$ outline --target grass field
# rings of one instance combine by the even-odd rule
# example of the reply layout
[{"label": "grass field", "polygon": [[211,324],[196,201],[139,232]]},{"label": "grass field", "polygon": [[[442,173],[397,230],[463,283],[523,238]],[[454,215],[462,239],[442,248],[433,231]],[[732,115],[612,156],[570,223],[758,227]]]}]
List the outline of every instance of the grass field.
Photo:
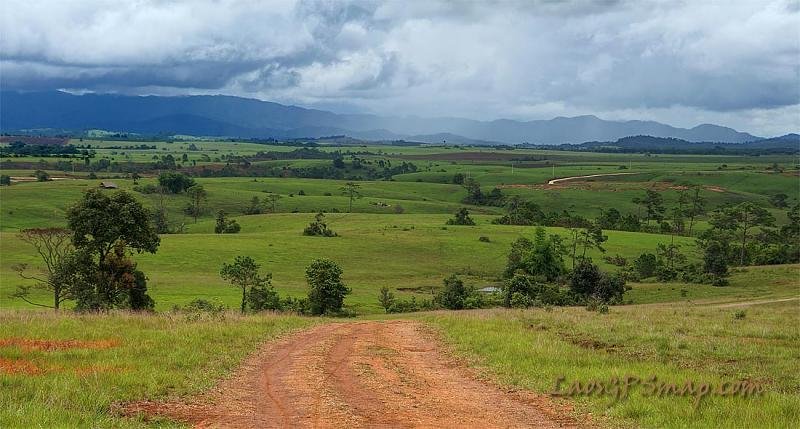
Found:
[{"label": "grass field", "polygon": [[[189,320],[183,314],[135,315],[121,313],[94,315],[56,314],[38,311],[1,311],[0,316],[0,366],[0,427],[141,427],[145,422],[121,417],[112,412],[113,404],[121,402],[183,396],[208,389],[219,378],[226,374],[263,341],[318,322],[308,318],[263,315],[243,317],[228,313],[223,320],[213,319]],[[165,420],[152,425],[175,426]]]},{"label": "grass field", "polygon": [[[354,290],[346,302],[359,313],[379,311],[377,296],[382,285],[393,289],[416,288],[427,290],[440,287],[444,277],[453,273],[461,274],[469,283],[481,287],[496,283],[504,267],[511,242],[521,236],[532,236],[534,228],[488,224],[493,217],[477,215],[478,227],[444,226],[449,215],[405,215],[329,214],[329,226],[341,236],[332,238],[304,237],[300,232],[313,219],[310,214],[249,215],[239,218],[243,232],[235,235],[213,235],[213,222],[205,221],[190,225],[188,234],[162,236],[162,243],[157,255],[143,254],[133,256],[149,279],[148,287],[159,309],[167,309],[176,304],[184,304],[195,298],[218,298],[235,309],[240,296],[235,289],[226,285],[218,275],[221,265],[239,255],[251,256],[273,275],[273,283],[279,292],[294,296],[304,295],[306,291],[304,271],[313,259],[323,257],[332,259],[343,267],[345,282]],[[4,232],[0,234],[0,247],[4,256],[0,262],[0,274],[4,279],[0,292],[3,307],[28,305],[19,301],[10,300],[7,295],[21,281],[10,268],[17,263],[38,263],[28,246],[19,241],[14,233]],[[607,253],[632,258],[644,251],[653,251],[659,242],[668,243],[669,236],[624,232],[608,231]],[[613,268],[602,263],[599,252],[591,252],[592,257],[608,270]],[[690,239],[681,237],[676,240],[690,250]],[[550,233],[566,233],[562,228],[549,228]],[[490,237],[490,243],[478,242],[480,236]]]},{"label": "grass field", "polygon": [[665,383],[708,383],[714,386],[748,380],[761,384],[767,392],[762,396],[748,397],[705,396],[695,407],[693,396],[649,395],[646,386],[633,387],[628,398],[615,401],[611,395],[573,396],[579,413],[592,413],[600,425],[672,428],[694,427],[707,428],[792,428],[800,421],[800,379],[796,368],[800,358],[800,314],[795,301],[747,308],[737,319],[737,309],[676,305],[615,307],[610,314],[602,315],[579,308],[557,308],[550,311],[479,311],[424,316],[425,320],[438,328],[457,353],[465,357],[502,384],[544,393],[554,391],[556,379],[564,376],[566,380],[559,390],[567,391],[573,382],[609,381],[613,377],[635,376],[643,380],[652,376]]}]

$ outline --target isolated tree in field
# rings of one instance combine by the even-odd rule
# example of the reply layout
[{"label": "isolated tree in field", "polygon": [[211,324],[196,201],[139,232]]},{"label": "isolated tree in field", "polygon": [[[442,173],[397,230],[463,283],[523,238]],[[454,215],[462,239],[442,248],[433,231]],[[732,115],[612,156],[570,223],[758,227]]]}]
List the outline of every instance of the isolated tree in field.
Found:
[{"label": "isolated tree in field", "polygon": [[342,269],[334,262],[327,259],[316,259],[306,270],[306,278],[309,285],[308,299],[310,307],[311,313],[315,315],[332,314],[340,312],[342,308],[345,296],[352,291],[341,281]]},{"label": "isolated tree in field", "polygon": [[465,181],[465,175],[462,173],[455,173],[452,179],[452,183],[455,184],[459,185],[463,185]]},{"label": "isolated tree in field", "polygon": [[474,226],[475,224],[474,220],[470,217],[469,212],[466,208],[461,208],[455,213],[453,218],[449,219],[446,223],[449,225]]},{"label": "isolated tree in field", "polygon": [[[242,293],[241,307],[241,312],[245,313],[248,302],[248,295],[252,295],[253,307],[262,307],[260,309],[269,304],[263,301],[276,301],[271,296],[277,297],[271,286],[271,273],[264,276],[259,275],[260,265],[255,262],[250,256],[237,256],[231,264],[227,263],[223,263],[220,273],[220,276],[231,283],[231,285],[240,289]],[[253,295],[254,290],[258,292]]]},{"label": "isolated tree in field", "polygon": [[34,174],[38,182],[45,182],[50,180],[50,175],[46,172],[41,170],[37,170]]},{"label": "isolated tree in field", "polygon": [[186,208],[186,213],[190,215],[194,218],[194,222],[196,223],[198,218],[203,212],[203,205],[207,200],[207,193],[202,185],[194,185],[189,188],[186,191],[189,198],[189,203]]},{"label": "isolated tree in field", "polygon": [[0,186],[10,186],[11,184],[11,177],[8,175],[0,175]]},{"label": "isolated tree in field", "polygon": [[[67,210],[68,227],[72,232],[72,244],[82,256],[82,265],[89,265],[96,274],[93,279],[87,280],[91,287],[82,291],[78,297],[78,308],[93,310],[112,308],[121,304],[113,298],[119,296],[119,283],[114,281],[114,266],[110,264],[109,255],[112,251],[123,254],[128,251],[156,253],[161,240],[150,222],[151,216],[149,211],[129,193],[121,191],[110,196],[96,189],[91,189],[84,193],[83,198]],[[81,273],[86,273],[87,267],[80,267]],[[82,275],[84,279],[92,276]]]},{"label": "isolated tree in field", "polygon": [[349,207],[348,212],[352,212],[352,206],[354,199],[362,197],[359,191],[360,185],[353,182],[347,182],[344,186],[340,188],[344,195],[348,196],[349,200]]},{"label": "isolated tree in field", "polygon": [[52,306],[33,302],[28,299],[30,294],[31,286],[19,286],[12,296],[19,298],[28,303],[34,305],[59,309],[62,302],[72,299],[72,291],[69,284],[65,284],[58,272],[63,266],[65,260],[73,250],[71,242],[72,232],[63,228],[34,228],[23,230],[19,235],[20,240],[32,245],[44,263],[43,275],[26,274],[27,264],[21,264],[13,267],[23,279],[37,281],[36,288],[48,290],[52,295]]},{"label": "isolated tree in field", "polygon": [[304,230],[302,235],[309,236],[334,237],[338,235],[335,232],[328,228],[325,218],[324,213],[320,212],[315,215],[315,218]]},{"label": "isolated tree in field", "polygon": [[272,193],[270,193],[267,198],[269,200],[271,207],[271,211],[272,213],[276,213],[277,209],[277,204],[278,200],[282,197],[278,194]]},{"label": "isolated tree in field", "polygon": [[[605,254],[605,249],[601,245],[608,240],[607,236],[603,235],[602,229],[596,224],[592,224],[587,228],[582,229],[579,237],[583,247],[582,258],[586,258],[586,253],[588,249],[596,249]],[[573,268],[574,266],[574,258],[573,260]]]},{"label": "isolated tree in field", "polygon": [[133,181],[133,184],[136,185],[138,184],[138,180],[142,177],[137,173],[136,172],[132,173],[131,177]]},{"label": "isolated tree in field", "polygon": [[391,309],[395,302],[395,298],[393,294],[388,287],[384,286],[380,290],[379,301],[381,305],[384,309],[386,313],[389,313]]}]

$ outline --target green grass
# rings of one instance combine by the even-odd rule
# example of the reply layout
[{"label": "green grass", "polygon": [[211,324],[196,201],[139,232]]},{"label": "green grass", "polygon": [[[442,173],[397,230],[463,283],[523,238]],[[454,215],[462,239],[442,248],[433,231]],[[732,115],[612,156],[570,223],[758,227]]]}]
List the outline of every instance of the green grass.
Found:
[{"label": "green grass", "polygon": [[[18,346],[0,347],[0,359],[26,362],[36,366],[40,372],[35,374],[11,374],[0,371],[0,427],[142,427],[144,422],[115,415],[111,410],[112,404],[131,401],[177,398],[206,390],[235,367],[263,341],[312,324],[315,320],[290,316],[276,316],[264,315],[243,317],[228,313],[223,320],[189,320],[182,314],[136,315],[121,313],[95,315],[57,314],[41,312],[0,310],[0,339],[79,340],[110,340],[118,342],[117,346],[104,349],[74,348],[51,351],[26,350]],[[152,424],[172,425],[164,421]]]},{"label": "green grass", "polygon": [[[195,298],[218,298],[235,309],[241,296],[218,276],[222,262],[228,262],[238,255],[248,255],[264,266],[262,270],[273,273],[273,283],[280,294],[303,297],[306,293],[305,268],[316,258],[331,258],[343,268],[344,280],[354,291],[346,300],[349,306],[360,313],[381,312],[377,299],[380,287],[439,289],[443,278],[453,273],[461,274],[469,284],[482,287],[496,282],[504,267],[511,243],[520,236],[532,236],[535,228],[490,224],[491,216],[475,216],[478,227],[444,226],[450,215],[387,215],[355,214],[329,214],[329,226],[341,236],[330,238],[301,236],[302,230],[314,217],[309,214],[281,214],[238,217],[243,233],[231,235],[213,234],[213,220],[190,225],[188,234],[164,235],[157,255],[143,254],[133,256],[148,277],[148,289],[161,310],[184,304]],[[15,233],[1,232],[0,249],[4,257],[0,261],[0,307],[23,307],[29,304],[8,298],[8,294],[25,281],[16,276],[12,269],[15,264],[27,263],[35,266],[40,264],[30,247],[19,240]],[[670,238],[663,235],[608,231],[607,254],[618,254],[630,259],[645,251],[654,251],[658,243],[666,243]],[[590,252],[591,256],[607,271],[615,268],[603,263],[598,252]],[[679,237],[675,241],[690,250],[691,239]],[[549,228],[548,232],[564,234],[563,228]],[[490,243],[477,241],[480,236],[489,236]],[[41,301],[47,299],[41,294],[35,297]]]},{"label": "green grass", "polygon": [[660,381],[682,384],[687,380],[715,385],[747,379],[763,384],[768,391],[764,396],[752,398],[730,397],[705,397],[695,408],[690,397],[645,397],[642,389],[634,389],[628,398],[615,402],[609,397],[576,397],[578,413],[591,412],[602,425],[628,425],[657,428],[708,427],[749,428],[753,427],[794,428],[800,419],[800,374],[796,371],[800,357],[800,319],[796,302],[748,307],[743,318],[737,319],[734,314],[740,310],[668,305],[658,307],[646,306],[614,307],[609,314],[603,315],[578,308],[557,308],[549,312],[540,309],[527,311],[498,310],[435,314],[422,317],[425,321],[436,326],[453,349],[502,384],[544,393],[552,391],[557,377],[564,376],[568,382],[563,391],[574,381],[588,382],[632,375],[643,379],[656,375]]}]

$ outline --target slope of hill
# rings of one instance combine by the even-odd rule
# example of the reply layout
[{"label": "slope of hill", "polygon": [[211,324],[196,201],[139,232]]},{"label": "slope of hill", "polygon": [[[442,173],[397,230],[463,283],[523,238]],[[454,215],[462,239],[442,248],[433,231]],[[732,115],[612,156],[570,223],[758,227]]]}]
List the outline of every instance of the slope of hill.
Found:
[{"label": "slope of hill", "polygon": [[725,127],[705,123],[689,130],[651,121],[607,121],[594,116],[560,117],[549,120],[517,121],[505,119],[482,121],[458,118],[387,117],[358,114],[341,114],[251,99],[228,96],[189,96],[173,97],[96,94],[76,95],[63,92],[4,92],[0,93],[0,127],[4,133],[28,129],[58,129],[71,130],[102,129],[149,134],[175,134],[275,138],[319,137],[329,135],[349,135],[357,138],[378,140],[401,139],[435,142],[447,141],[549,144],[578,143],[592,140],[609,141],[632,135],[648,135],[656,137],[671,137],[693,142],[707,141],[737,143],[758,140],[754,136]]}]

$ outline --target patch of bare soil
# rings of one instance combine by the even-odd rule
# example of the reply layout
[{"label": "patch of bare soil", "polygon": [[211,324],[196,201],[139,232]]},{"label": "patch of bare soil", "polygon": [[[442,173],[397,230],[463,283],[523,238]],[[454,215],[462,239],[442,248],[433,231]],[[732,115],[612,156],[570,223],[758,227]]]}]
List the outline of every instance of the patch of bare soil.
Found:
[{"label": "patch of bare soil", "polygon": [[250,358],[234,376],[210,392],[187,401],[166,403],[146,402],[121,405],[119,411],[126,415],[162,416],[186,422],[198,427],[308,427],[329,428],[352,427],[473,427],[488,428],[529,427],[546,428],[587,426],[572,418],[569,407],[528,392],[508,392],[479,380],[465,367],[440,349],[437,342],[419,323],[406,321],[325,324],[299,333],[276,343],[268,344],[258,353]]}]

